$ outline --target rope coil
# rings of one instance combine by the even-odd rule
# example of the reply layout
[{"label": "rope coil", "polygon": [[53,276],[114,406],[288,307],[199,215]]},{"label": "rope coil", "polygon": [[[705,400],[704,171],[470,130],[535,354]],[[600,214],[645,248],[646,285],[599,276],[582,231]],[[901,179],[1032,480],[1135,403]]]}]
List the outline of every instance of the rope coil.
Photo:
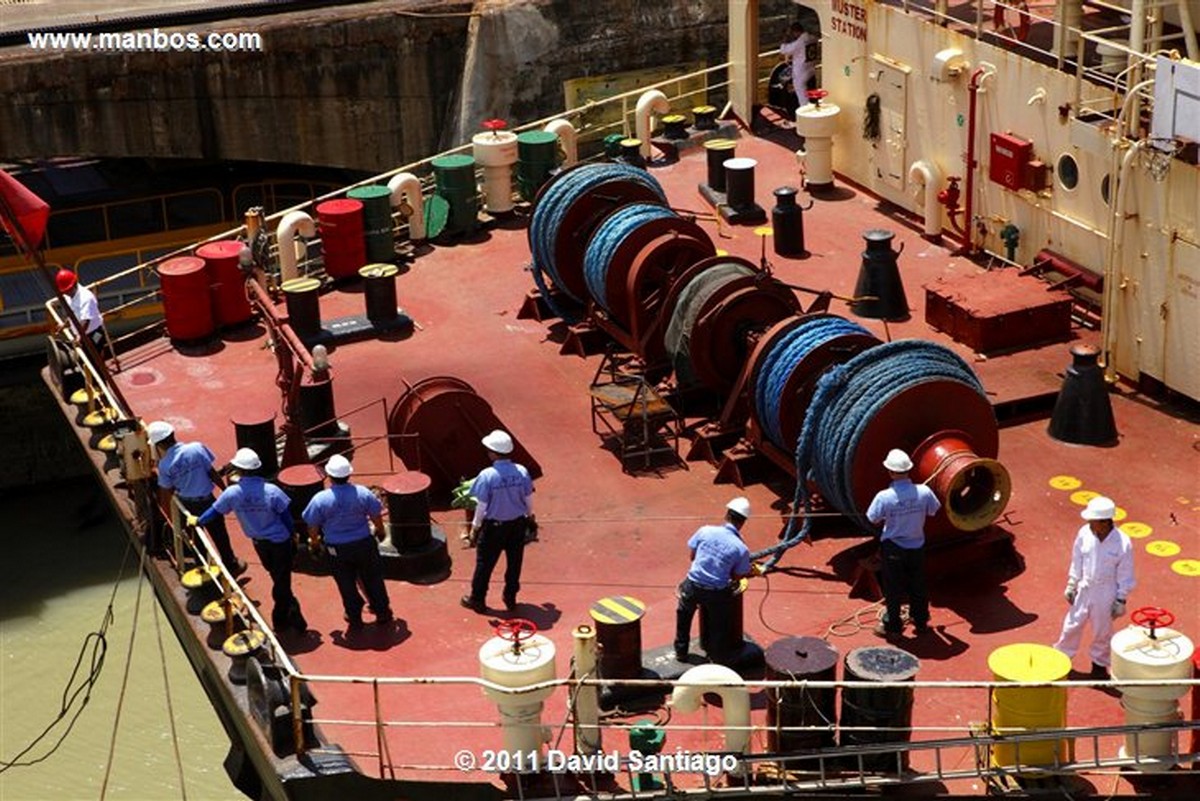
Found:
[{"label": "rope coil", "polygon": [[604,220],[589,240],[584,258],[584,275],[589,292],[594,302],[607,312],[612,313],[607,296],[607,280],[612,256],[620,245],[640,227],[654,220],[679,216],[666,207],[647,203],[634,203],[618,209]]},{"label": "rope coil", "polygon": [[694,327],[708,300],[729,283],[754,274],[754,270],[738,262],[722,262],[712,264],[702,272],[694,276],[680,292],[665,333],[664,342],[667,351],[671,356],[678,383],[684,387],[695,386],[697,382],[691,358],[691,341]]}]

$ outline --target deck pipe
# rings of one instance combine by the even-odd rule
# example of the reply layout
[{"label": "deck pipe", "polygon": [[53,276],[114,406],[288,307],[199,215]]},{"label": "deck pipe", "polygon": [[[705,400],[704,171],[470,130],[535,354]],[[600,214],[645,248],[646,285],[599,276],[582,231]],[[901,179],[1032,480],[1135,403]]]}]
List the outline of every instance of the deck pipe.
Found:
[{"label": "deck pipe", "polygon": [[[573,694],[573,720],[576,752],[582,754],[593,754],[602,752],[602,736],[599,724],[599,693],[596,685],[578,685]],[[572,679],[580,680],[597,677],[597,647],[596,630],[590,625],[582,624],[575,627],[572,633],[574,642]]]},{"label": "deck pipe", "polygon": [[986,62],[981,62],[979,66],[973,71],[968,85],[969,103],[967,142],[963,232],[961,254],[970,256],[974,251],[974,223],[973,216],[975,171],[978,165],[976,158],[976,141],[978,93],[983,87],[983,82],[995,75],[996,67]]},{"label": "deck pipe", "polygon": [[670,104],[664,93],[659,90],[650,90],[642,94],[637,101],[635,116],[635,136],[640,142],[640,153],[643,158],[649,160],[652,154],[650,141],[652,129],[651,118],[653,114],[663,115],[670,111]]},{"label": "deck pipe", "polygon": [[567,119],[555,119],[546,124],[543,130],[557,135],[563,149],[564,154],[563,167],[568,167],[578,163],[578,135],[576,129]]},{"label": "deck pipe", "polygon": [[937,166],[928,160],[923,159],[913,162],[909,169],[909,179],[920,184],[923,201],[923,237],[930,241],[938,240],[942,233],[940,204],[938,200],[938,188],[941,184],[943,179],[941,171]]},{"label": "deck pipe", "polygon": [[[295,211],[287,214],[281,219],[276,231],[276,237],[279,248],[280,279],[281,283],[298,277],[297,266],[296,237],[297,233],[306,238],[315,237],[316,233],[315,223],[310,215],[301,211]],[[303,247],[303,243],[298,243]]]},{"label": "deck pipe", "polygon": [[698,709],[703,696],[708,693],[714,693],[720,697],[724,721],[724,747],[720,750],[737,753],[746,753],[750,740],[750,698],[744,679],[731,668],[716,664],[705,664],[691,668],[683,673],[668,702],[669,708],[690,714]]},{"label": "deck pipe", "polygon": [[414,241],[424,240],[426,236],[424,217],[424,200],[420,183],[416,176],[406,172],[393,176],[388,182],[387,187],[391,193],[391,205],[394,207],[406,202],[413,211],[408,221],[410,239]]}]

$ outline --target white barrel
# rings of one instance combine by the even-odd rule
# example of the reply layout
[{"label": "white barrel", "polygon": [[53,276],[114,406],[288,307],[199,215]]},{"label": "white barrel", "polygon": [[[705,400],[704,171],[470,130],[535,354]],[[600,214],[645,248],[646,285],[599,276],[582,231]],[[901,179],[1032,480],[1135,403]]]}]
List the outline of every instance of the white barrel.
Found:
[{"label": "white barrel", "polygon": [[514,206],[512,186],[512,170],[518,159],[518,142],[517,135],[510,131],[498,131],[480,132],[472,138],[473,154],[476,163],[482,167],[483,175],[483,191],[485,208],[492,213],[502,213],[511,211]]},{"label": "white barrel", "polygon": [[[542,634],[535,634],[515,647],[513,640],[495,637],[484,643],[479,652],[481,677],[490,682],[508,688],[519,688],[551,680],[556,677],[555,645]],[[498,705],[505,749],[510,754],[508,764],[514,765],[514,771],[542,763],[541,758],[535,761],[528,758],[531,751],[541,752],[549,733],[542,725],[540,717],[544,701],[554,692],[552,687],[524,693],[511,694],[485,688],[484,693]]]},{"label": "white barrel", "polygon": [[[1152,638],[1149,629],[1139,626],[1129,626],[1113,636],[1111,644],[1112,668],[1112,679],[1151,680],[1191,679],[1194,643],[1186,635],[1169,628],[1156,628]],[[1189,691],[1186,685],[1164,687],[1134,686],[1120,687],[1126,723],[1131,725],[1173,723],[1181,719],[1178,699]],[[1174,764],[1178,753],[1178,732],[1145,732],[1126,735],[1126,742],[1120,751],[1121,757],[1136,759],[1135,767],[1142,771],[1165,771]]]}]

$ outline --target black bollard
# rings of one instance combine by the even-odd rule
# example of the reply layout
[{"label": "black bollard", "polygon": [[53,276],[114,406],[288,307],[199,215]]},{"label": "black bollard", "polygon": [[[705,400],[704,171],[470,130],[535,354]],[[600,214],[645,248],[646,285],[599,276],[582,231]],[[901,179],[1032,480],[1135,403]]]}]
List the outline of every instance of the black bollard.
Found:
[{"label": "black bollard", "polygon": [[1094,346],[1082,344],[1071,347],[1073,362],[1067,369],[1062,386],[1056,400],[1048,428],[1049,435],[1059,441],[1076,444],[1099,446],[1117,445],[1118,437],[1107,387],[1104,380],[1103,371],[1098,364],[1099,350]]},{"label": "black bollard", "polygon": [[776,188],[773,193],[776,199],[776,204],[772,210],[772,230],[776,255],[788,257],[801,257],[806,255],[803,215],[803,208],[796,203],[798,189],[790,186]]}]

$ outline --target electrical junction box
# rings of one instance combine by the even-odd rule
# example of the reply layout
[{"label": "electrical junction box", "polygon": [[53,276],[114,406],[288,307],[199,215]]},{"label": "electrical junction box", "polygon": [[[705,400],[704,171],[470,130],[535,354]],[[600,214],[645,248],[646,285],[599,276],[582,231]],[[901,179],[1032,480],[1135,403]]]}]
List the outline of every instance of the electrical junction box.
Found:
[{"label": "electrical junction box", "polygon": [[990,137],[991,146],[990,151],[989,176],[991,180],[1012,191],[1040,187],[1030,187],[1029,165],[1033,158],[1033,143],[1010,134],[1001,134],[993,133]]}]

